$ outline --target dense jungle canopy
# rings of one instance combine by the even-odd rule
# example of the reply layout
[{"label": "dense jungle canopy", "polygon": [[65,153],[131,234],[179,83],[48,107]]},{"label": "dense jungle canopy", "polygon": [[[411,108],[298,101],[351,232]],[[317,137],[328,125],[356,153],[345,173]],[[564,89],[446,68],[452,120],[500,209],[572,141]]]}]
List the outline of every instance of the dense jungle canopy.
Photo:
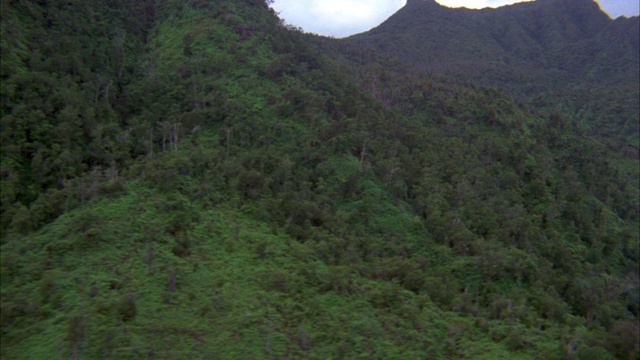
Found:
[{"label": "dense jungle canopy", "polygon": [[1,5],[0,119],[1,283],[0,354],[3,359],[585,359],[638,359],[639,292],[638,18],[611,20],[589,1],[544,0],[492,10],[445,9],[430,1],[413,1],[377,29],[343,40],[320,38],[285,24],[263,0],[2,0]]}]

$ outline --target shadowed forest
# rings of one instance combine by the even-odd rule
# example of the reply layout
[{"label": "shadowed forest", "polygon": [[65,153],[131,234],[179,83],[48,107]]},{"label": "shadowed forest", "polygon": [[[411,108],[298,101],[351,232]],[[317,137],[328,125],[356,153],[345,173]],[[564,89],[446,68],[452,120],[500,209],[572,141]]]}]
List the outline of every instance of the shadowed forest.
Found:
[{"label": "shadowed forest", "polygon": [[378,28],[346,39],[321,38],[284,23],[264,0],[2,0],[1,5],[0,119],[1,189],[0,356],[5,359],[639,359],[639,89],[639,17],[611,19],[590,0],[542,0],[489,10],[447,9],[430,0],[413,0]]}]

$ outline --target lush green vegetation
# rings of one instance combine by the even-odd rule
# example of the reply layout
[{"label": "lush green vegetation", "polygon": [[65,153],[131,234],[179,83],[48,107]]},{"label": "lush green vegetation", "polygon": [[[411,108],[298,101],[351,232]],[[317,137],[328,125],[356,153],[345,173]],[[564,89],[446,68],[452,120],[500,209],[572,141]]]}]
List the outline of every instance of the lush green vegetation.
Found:
[{"label": "lush green vegetation", "polygon": [[[247,359],[311,358],[633,359],[638,357],[638,158],[617,141],[582,130],[580,119],[562,109],[547,114],[503,91],[446,78],[424,76],[373,51],[361,64],[339,56],[325,42],[284,25],[262,0],[120,1],[2,1],[2,129],[1,355],[3,359],[94,358]],[[626,109],[624,102],[607,105]]]},{"label": "lush green vegetation", "polygon": [[371,58],[370,51],[380,52],[430,76],[444,75],[464,82],[498,87],[514,97],[524,100],[536,111],[549,114],[560,110],[590,135],[618,141],[615,147],[638,146],[640,99],[638,84],[640,80],[640,21],[639,17],[610,19],[593,0],[543,0],[493,9],[474,10],[445,8],[432,0],[409,0],[407,6],[378,27],[368,32],[339,41],[331,41],[327,47],[357,61]]}]

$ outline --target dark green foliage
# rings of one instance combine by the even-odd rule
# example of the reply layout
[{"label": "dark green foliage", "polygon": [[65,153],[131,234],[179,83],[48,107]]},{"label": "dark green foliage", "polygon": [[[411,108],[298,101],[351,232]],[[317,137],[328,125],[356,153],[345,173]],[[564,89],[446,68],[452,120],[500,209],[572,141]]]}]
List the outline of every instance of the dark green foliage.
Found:
[{"label": "dark green foliage", "polygon": [[613,329],[611,334],[610,347],[611,352],[620,358],[634,359],[640,356],[640,350],[639,348],[640,340],[638,332],[638,322],[623,322],[617,324]]},{"label": "dark green foliage", "polygon": [[[374,59],[381,59],[379,52],[417,73],[422,73],[430,77],[445,76],[456,82],[480,84],[499,87],[515,98],[524,100],[537,112],[549,113],[561,109],[570,117],[572,122],[591,135],[613,139],[626,147],[629,143],[637,148],[638,142],[640,104],[638,86],[640,79],[640,43],[638,35],[640,22],[639,17],[611,19],[591,0],[557,0],[539,1],[493,9],[474,10],[444,7],[432,0],[414,0],[379,26],[370,31],[338,41],[324,42],[325,47],[337,56],[343,56],[357,63],[369,63]],[[417,91],[406,93],[405,98],[419,99],[421,94]],[[386,97],[394,91],[387,86],[387,94],[375,89],[376,94]],[[368,86],[376,88],[376,83],[368,81]]]},{"label": "dark green foliage", "polygon": [[137,312],[136,305],[136,298],[135,294],[129,293],[122,297],[118,305],[116,310],[118,319],[125,322],[131,320],[136,317]]},{"label": "dark green foliage", "polygon": [[[2,2],[2,202],[1,315],[2,358],[49,358],[53,354],[73,358],[221,358],[236,359],[413,358],[535,359],[637,358],[638,290],[638,156],[618,148],[615,142],[580,130],[562,107],[545,116],[513,101],[505,91],[420,75],[372,52],[363,64],[347,61],[317,46],[319,39],[284,26],[263,1],[182,0],[118,2],[96,0],[81,3]],[[581,24],[588,33],[599,26],[597,22]],[[613,95],[611,106],[628,107]]]}]

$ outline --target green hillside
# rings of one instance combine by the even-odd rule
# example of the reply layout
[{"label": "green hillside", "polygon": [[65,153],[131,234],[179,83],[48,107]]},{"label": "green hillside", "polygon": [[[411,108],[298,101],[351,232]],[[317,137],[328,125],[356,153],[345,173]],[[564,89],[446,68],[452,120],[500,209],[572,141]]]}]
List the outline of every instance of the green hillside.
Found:
[{"label": "green hillside", "polygon": [[2,1],[1,48],[1,302],[0,333],[2,359],[450,359],[634,359],[638,357],[638,321],[639,181],[637,153],[616,147],[616,141],[583,131],[563,109],[548,114],[512,98],[511,94],[477,84],[420,75],[375,51],[362,65],[337,55],[318,39],[285,25],[263,0],[176,0],[148,1],[92,0],[88,1]]},{"label": "green hillside", "polygon": [[473,10],[462,8],[447,8],[432,0],[409,0],[406,6],[382,24],[368,32],[330,43],[326,47],[346,58],[370,61],[369,53],[383,53],[429,76],[444,76],[468,83],[497,87],[511,96],[526,101],[534,110],[549,113],[560,110],[589,134],[619,141],[619,146],[639,146],[640,100],[638,85],[640,78],[640,21],[639,17],[610,19],[593,0],[540,0],[492,9]]}]

